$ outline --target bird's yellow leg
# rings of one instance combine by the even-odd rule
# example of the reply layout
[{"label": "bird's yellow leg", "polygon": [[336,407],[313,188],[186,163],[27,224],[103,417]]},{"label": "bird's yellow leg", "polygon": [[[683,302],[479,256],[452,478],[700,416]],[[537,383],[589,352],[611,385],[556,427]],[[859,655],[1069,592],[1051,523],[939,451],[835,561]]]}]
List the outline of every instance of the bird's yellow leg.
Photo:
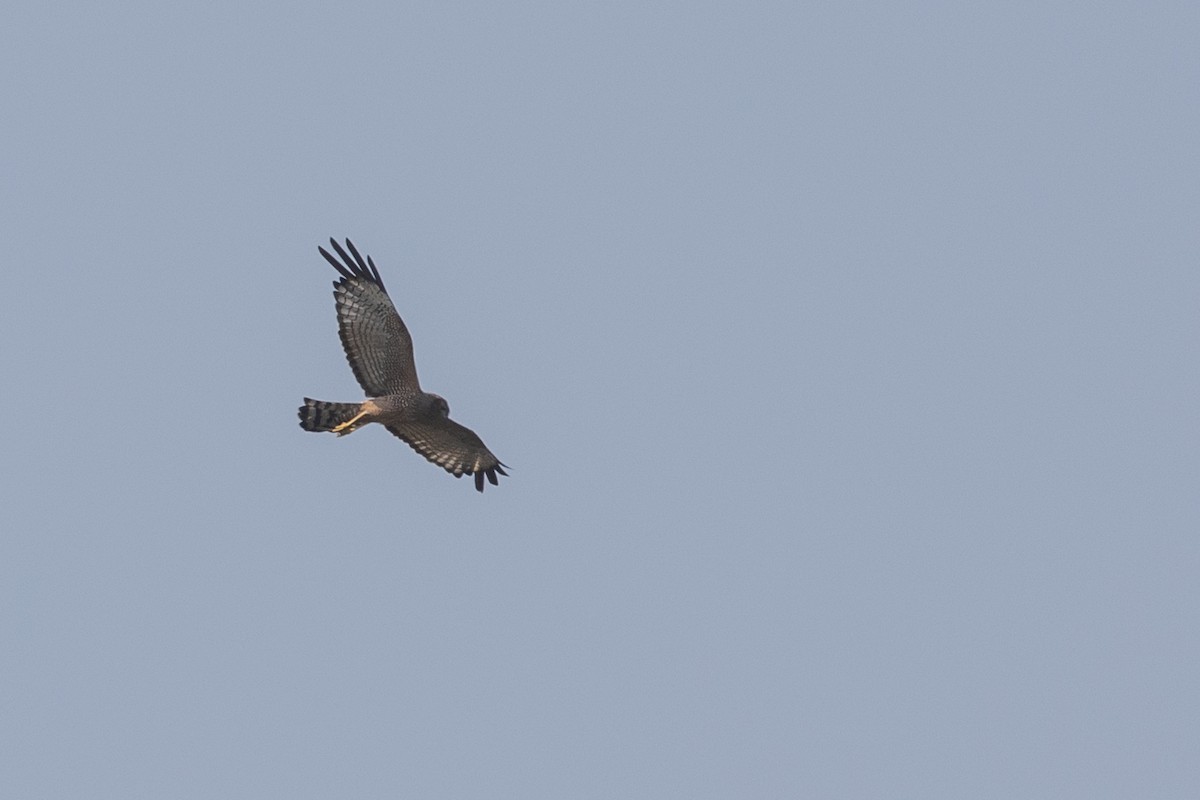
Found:
[{"label": "bird's yellow leg", "polygon": [[358,421],[365,416],[367,412],[365,410],[360,412],[351,419],[332,428],[332,432],[339,436],[346,435],[352,432],[355,428]]}]

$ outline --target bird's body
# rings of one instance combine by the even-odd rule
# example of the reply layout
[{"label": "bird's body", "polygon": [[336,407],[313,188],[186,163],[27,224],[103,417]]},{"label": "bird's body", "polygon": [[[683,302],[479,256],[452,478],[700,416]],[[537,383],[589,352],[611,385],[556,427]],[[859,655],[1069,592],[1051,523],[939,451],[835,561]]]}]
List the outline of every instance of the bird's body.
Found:
[{"label": "bird's body", "polygon": [[343,276],[333,286],[341,341],[354,375],[368,397],[361,403],[334,403],[306,398],[299,412],[301,427],[310,432],[330,431],[341,437],[373,421],[381,424],[431,462],[456,476],[474,474],[476,488],[482,493],[485,479],[497,486],[497,474],[505,476],[504,465],[487,448],[474,432],[450,419],[448,405],[442,397],[421,390],[416,372],[411,336],[388,295],[372,259],[363,259],[348,238],[345,242],[348,252],[331,238],[330,243],[340,257],[340,261],[323,248],[318,251]]}]

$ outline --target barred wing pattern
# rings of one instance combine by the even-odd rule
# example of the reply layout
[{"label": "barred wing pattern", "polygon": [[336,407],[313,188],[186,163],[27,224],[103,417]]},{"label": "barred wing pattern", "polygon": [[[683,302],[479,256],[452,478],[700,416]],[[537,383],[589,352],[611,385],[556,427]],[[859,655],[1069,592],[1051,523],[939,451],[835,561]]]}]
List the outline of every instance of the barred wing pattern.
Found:
[{"label": "barred wing pattern", "polygon": [[389,431],[404,441],[423,457],[460,479],[463,474],[473,474],[477,490],[483,492],[485,476],[492,485],[498,485],[497,474],[507,476],[504,466],[487,448],[478,435],[471,430],[444,416],[431,419],[392,424],[386,426]]},{"label": "barred wing pattern", "polygon": [[343,277],[333,284],[340,336],[346,356],[358,382],[369,397],[420,392],[415,365],[411,336],[388,295],[372,258],[364,260],[350,240],[345,241],[350,254],[331,238],[330,244],[340,257],[340,261],[323,248],[318,248],[321,254]]}]

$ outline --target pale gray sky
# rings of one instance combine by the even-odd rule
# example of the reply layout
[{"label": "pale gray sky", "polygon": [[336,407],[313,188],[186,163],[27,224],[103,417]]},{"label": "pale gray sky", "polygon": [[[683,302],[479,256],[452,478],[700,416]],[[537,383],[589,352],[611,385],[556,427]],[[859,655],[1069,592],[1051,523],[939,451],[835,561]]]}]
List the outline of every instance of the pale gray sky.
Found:
[{"label": "pale gray sky", "polygon": [[[674,3],[80,4],[17,3],[0,33],[0,214],[7,232],[0,309],[0,396],[8,413],[0,475],[0,795],[17,798],[891,798],[1186,797],[1200,787],[1200,427],[1197,422],[1200,279],[1200,11],[1194,3]],[[373,257],[414,336],[421,378],[514,469],[482,497],[376,427],[343,439],[302,433],[294,412],[302,397],[359,398],[336,336],[329,269],[315,247],[345,235]]]}]

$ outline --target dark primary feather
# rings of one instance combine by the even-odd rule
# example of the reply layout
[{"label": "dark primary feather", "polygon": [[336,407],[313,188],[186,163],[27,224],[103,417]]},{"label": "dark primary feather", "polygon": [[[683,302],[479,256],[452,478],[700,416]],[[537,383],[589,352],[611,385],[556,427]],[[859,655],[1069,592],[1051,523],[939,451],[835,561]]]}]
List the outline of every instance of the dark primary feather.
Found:
[{"label": "dark primary feather", "polygon": [[481,493],[484,491],[484,476],[486,475],[489,482],[494,486],[498,485],[497,473],[507,477],[507,474],[499,463],[496,467],[475,473],[474,477],[477,490]]},{"label": "dark primary feather", "polygon": [[334,268],[347,279],[361,278],[373,282],[386,291],[379,273],[372,260],[369,256],[364,260],[350,239],[346,238],[346,244],[353,256],[353,261],[334,238],[330,238],[330,244],[342,259],[343,264],[336,259],[320,246],[318,247],[319,251]]}]

